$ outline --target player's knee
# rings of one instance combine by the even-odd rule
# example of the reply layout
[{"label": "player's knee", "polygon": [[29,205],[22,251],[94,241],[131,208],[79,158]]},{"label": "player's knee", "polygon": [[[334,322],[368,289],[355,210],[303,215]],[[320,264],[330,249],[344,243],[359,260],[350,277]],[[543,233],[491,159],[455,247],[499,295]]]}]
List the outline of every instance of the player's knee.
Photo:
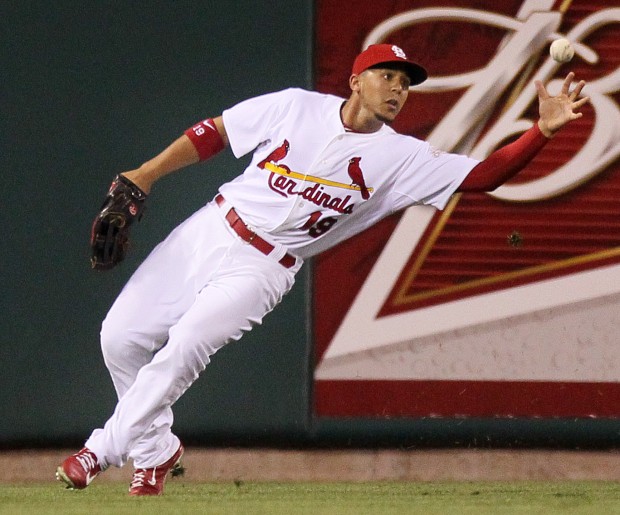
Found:
[{"label": "player's knee", "polygon": [[104,322],[101,329],[100,336],[100,343],[103,356],[106,362],[111,361],[115,361],[120,353],[122,353],[122,349],[125,345],[123,335],[117,330]]},{"label": "player's knee", "polygon": [[171,342],[180,342],[180,345],[175,345],[176,351],[181,358],[181,361],[189,363],[199,363],[203,364],[202,369],[210,362],[210,358],[220,349],[230,341],[226,336],[215,331],[206,331],[204,327],[186,326],[182,327],[178,326],[171,328],[170,333]]},{"label": "player's knee", "polygon": [[100,340],[103,357],[107,364],[127,360],[132,354],[132,349],[139,349],[139,342],[135,341],[135,335],[132,335],[131,332],[124,328],[104,321],[100,334]]}]

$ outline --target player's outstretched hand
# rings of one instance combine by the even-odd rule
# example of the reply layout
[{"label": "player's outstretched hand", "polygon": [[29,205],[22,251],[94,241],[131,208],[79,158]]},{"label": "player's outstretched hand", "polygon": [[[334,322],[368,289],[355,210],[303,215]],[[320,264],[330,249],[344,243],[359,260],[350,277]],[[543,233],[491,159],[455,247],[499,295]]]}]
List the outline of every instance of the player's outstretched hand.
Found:
[{"label": "player's outstretched hand", "polygon": [[584,113],[576,111],[589,101],[589,97],[578,98],[582,90],[586,83],[583,80],[579,81],[572,91],[569,90],[574,80],[575,74],[571,71],[565,79],[560,94],[554,97],[550,96],[547,90],[541,81],[535,81],[535,85],[538,93],[540,118],[538,122],[539,127],[544,135],[550,138],[561,128],[570,121],[580,118]]}]

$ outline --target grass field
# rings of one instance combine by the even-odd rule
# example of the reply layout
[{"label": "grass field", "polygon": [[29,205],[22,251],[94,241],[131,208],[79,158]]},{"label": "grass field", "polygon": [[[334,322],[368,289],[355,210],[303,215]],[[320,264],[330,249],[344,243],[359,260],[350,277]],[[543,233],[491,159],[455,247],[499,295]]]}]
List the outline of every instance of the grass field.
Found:
[{"label": "grass field", "polygon": [[376,514],[606,514],[620,513],[620,483],[603,481],[588,482],[431,482],[313,483],[187,483],[171,481],[167,484],[165,496],[157,498],[130,498],[126,492],[126,485],[121,483],[94,484],[84,491],[68,491],[56,484],[22,485],[0,485],[0,514],[150,514],[157,513],[180,514],[265,514],[273,515],[316,514],[334,515],[343,514],[365,515]]}]

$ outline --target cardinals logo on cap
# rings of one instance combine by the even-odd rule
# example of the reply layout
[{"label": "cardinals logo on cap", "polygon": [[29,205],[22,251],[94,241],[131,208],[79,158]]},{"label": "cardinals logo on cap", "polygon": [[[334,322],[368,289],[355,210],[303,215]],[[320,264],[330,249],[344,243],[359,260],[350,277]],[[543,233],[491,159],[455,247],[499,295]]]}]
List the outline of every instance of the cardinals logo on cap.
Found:
[{"label": "cardinals logo on cap", "polygon": [[401,48],[396,45],[392,45],[392,47],[391,48],[395,56],[402,59],[407,59],[407,57],[405,53]]}]

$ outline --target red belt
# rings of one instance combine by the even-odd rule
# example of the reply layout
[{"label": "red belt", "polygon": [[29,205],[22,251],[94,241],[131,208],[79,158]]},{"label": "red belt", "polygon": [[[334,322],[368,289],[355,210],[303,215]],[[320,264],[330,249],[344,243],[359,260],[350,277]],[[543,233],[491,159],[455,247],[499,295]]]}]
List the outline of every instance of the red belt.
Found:
[{"label": "red belt", "polygon": [[[274,246],[262,238],[248,227],[238,215],[234,208],[230,208],[225,217],[230,226],[240,238],[254,247],[265,255],[269,255],[275,248]],[[295,265],[296,261],[295,257],[288,253],[278,261],[283,267],[290,268]],[[225,202],[224,197],[218,193],[215,198],[216,203],[221,207]]]}]

